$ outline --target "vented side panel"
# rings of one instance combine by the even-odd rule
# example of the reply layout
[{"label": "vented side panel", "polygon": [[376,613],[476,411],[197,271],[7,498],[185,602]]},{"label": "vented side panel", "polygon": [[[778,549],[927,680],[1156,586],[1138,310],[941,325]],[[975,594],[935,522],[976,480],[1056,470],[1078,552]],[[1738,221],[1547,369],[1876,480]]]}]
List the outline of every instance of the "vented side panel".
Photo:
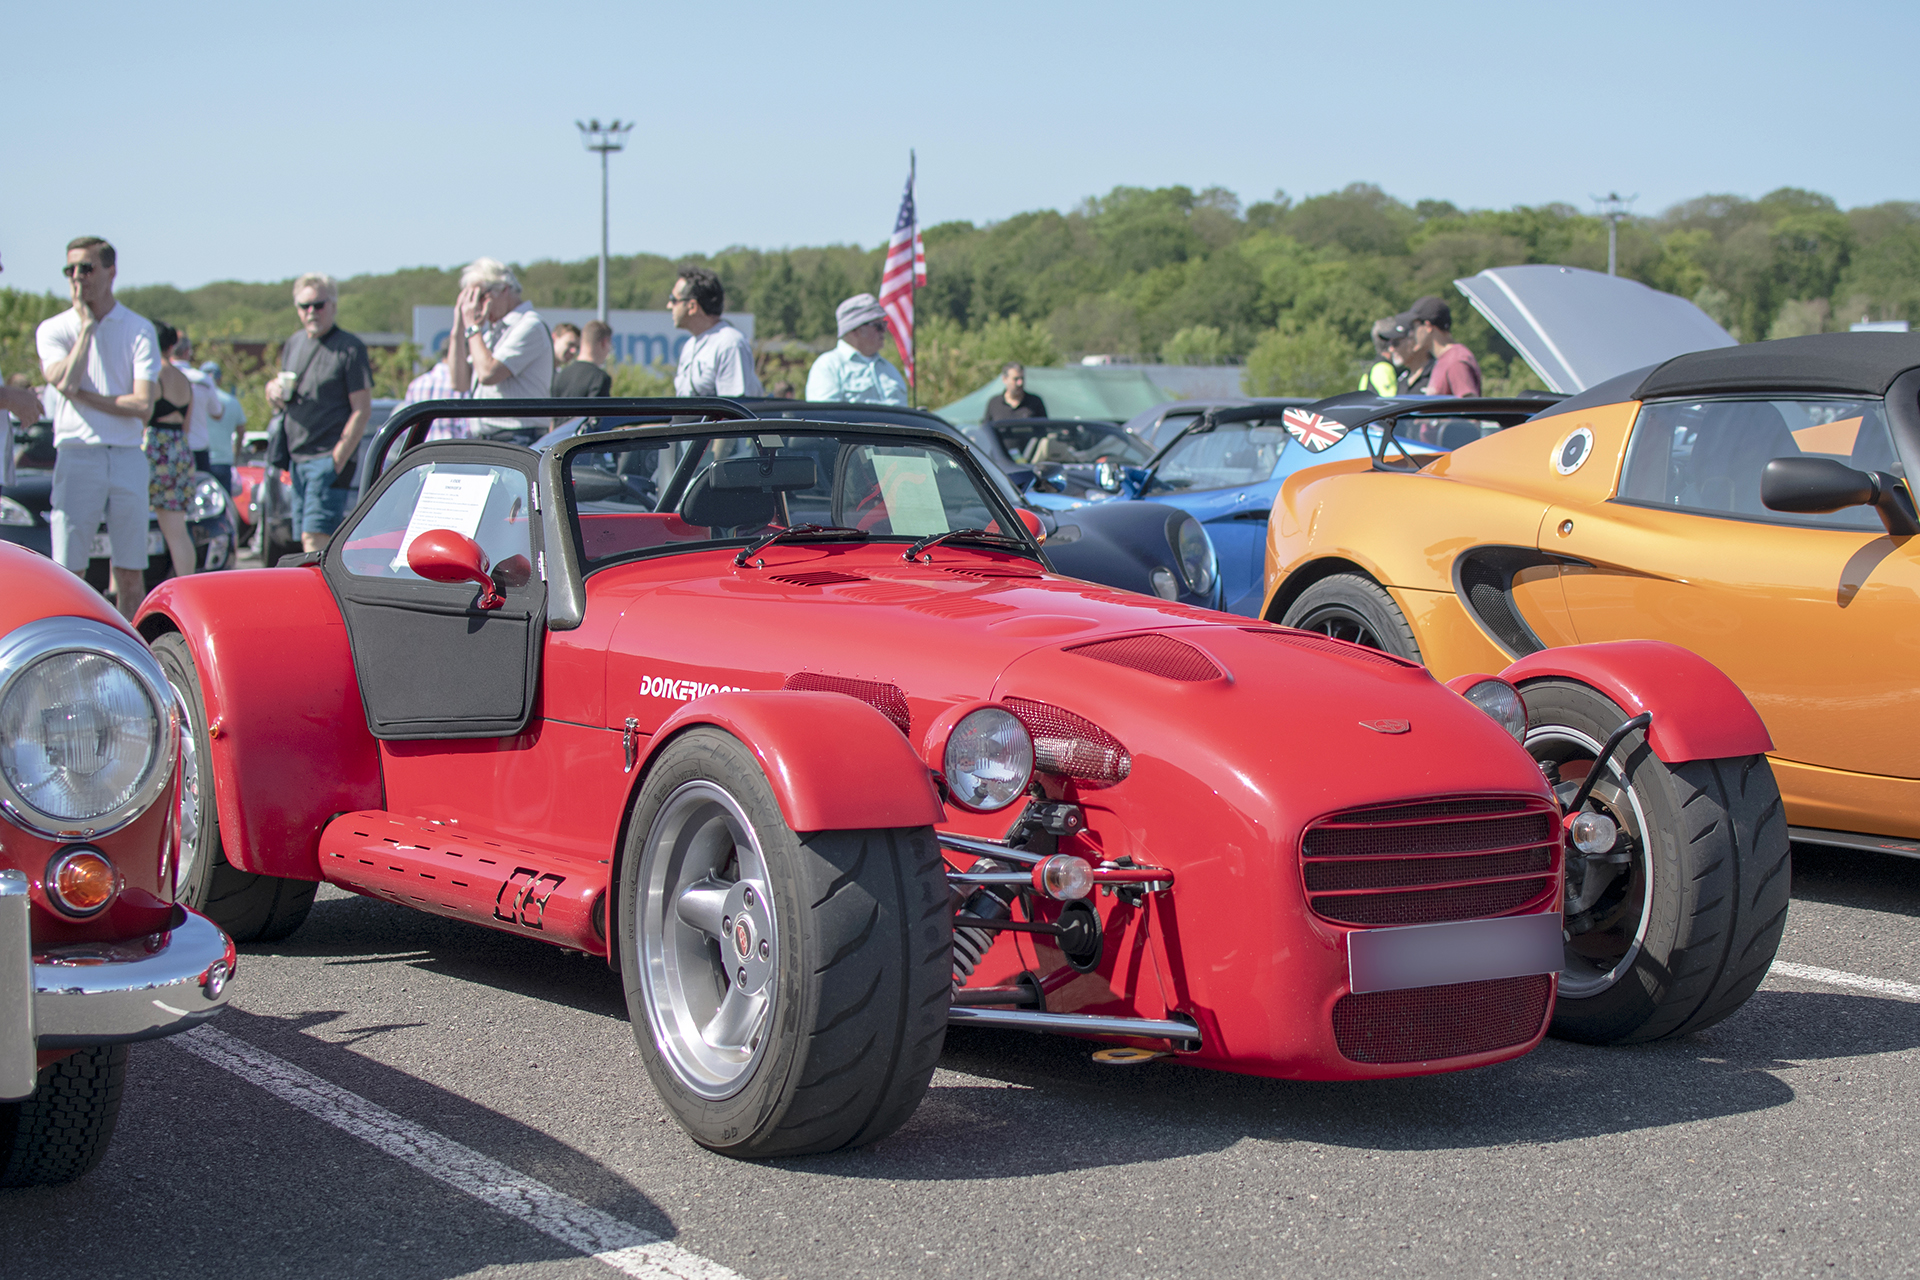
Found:
[{"label": "vented side panel", "polygon": [[1335,1004],[1332,1020],[1336,1043],[1343,1055],[1356,1062],[1385,1064],[1438,1061],[1523,1045],[1539,1034],[1551,1008],[1552,975],[1533,975],[1443,986],[1347,995]]},{"label": "vented side panel", "polygon": [[1165,635],[1149,634],[1097,641],[1067,648],[1067,652],[1083,657],[1137,670],[1147,674],[1181,682],[1199,682],[1222,678],[1223,673],[1213,661],[1192,645]]},{"label": "vented side panel", "polygon": [[789,677],[782,688],[792,691],[815,691],[841,693],[866,703],[885,716],[905,735],[910,734],[911,715],[904,693],[897,685],[800,671]]}]

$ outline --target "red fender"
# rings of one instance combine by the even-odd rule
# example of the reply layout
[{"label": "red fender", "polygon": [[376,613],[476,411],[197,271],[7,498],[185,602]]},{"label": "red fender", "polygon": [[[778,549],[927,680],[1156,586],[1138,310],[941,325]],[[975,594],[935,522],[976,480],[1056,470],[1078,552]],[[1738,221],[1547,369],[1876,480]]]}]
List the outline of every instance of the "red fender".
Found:
[{"label": "red fender", "polygon": [[134,626],[149,642],[172,630],[181,634],[191,650],[203,690],[222,841],[228,861],[245,871],[299,879],[319,880],[318,842],[325,825],[340,812],[385,808],[378,752],[367,726],[346,632],[337,606],[317,568],[220,572],[164,581],[146,598]]},{"label": "red fender", "polygon": [[647,759],[680,730],[698,724],[711,724],[733,735],[753,752],[770,784],[785,820],[794,831],[857,830],[929,826],[940,822],[945,815],[928,770],[892,722],[865,703],[835,692],[719,692],[689,701],[664,722],[648,744]]},{"label": "red fender", "polygon": [[1505,669],[1500,676],[1517,686],[1542,677],[1561,677],[1587,684],[1608,696],[1631,717],[1645,711],[1653,714],[1648,737],[1656,757],[1669,764],[1697,760],[1737,758],[1769,752],[1774,747],[1761,718],[1738,687],[1712,663],[1677,645],[1653,640],[1630,640],[1551,648],[1522,658]]}]

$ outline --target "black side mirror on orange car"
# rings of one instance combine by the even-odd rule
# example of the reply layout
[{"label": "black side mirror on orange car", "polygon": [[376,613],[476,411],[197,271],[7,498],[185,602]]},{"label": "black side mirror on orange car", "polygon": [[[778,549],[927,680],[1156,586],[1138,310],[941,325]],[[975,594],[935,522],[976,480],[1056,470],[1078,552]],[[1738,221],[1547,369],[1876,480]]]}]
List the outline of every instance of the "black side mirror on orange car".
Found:
[{"label": "black side mirror on orange car", "polygon": [[1761,498],[1768,509],[1793,513],[1825,513],[1867,504],[1876,508],[1890,536],[1920,535],[1920,524],[1911,499],[1900,479],[1886,473],[1859,471],[1829,457],[1778,457],[1767,462],[1761,477]]}]

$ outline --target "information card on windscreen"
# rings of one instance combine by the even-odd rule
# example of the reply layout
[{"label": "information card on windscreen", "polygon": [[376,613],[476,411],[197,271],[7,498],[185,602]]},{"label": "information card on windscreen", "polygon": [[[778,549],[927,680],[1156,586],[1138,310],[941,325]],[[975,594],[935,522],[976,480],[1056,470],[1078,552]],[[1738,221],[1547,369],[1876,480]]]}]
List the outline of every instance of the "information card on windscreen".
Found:
[{"label": "information card on windscreen", "polygon": [[494,473],[490,471],[484,474],[462,474],[434,473],[426,477],[393,563],[395,570],[406,568],[406,554],[415,538],[429,530],[448,529],[472,538],[476,533],[495,479]]}]

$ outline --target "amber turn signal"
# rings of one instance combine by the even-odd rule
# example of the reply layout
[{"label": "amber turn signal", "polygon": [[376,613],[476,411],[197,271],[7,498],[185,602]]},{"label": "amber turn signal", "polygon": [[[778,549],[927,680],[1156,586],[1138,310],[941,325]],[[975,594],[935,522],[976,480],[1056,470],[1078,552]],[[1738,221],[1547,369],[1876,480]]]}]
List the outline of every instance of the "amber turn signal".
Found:
[{"label": "amber turn signal", "polygon": [[118,873],[104,854],[88,846],[80,846],[60,852],[49,867],[45,883],[48,896],[55,906],[70,915],[87,916],[99,912],[113,899],[118,887]]}]

